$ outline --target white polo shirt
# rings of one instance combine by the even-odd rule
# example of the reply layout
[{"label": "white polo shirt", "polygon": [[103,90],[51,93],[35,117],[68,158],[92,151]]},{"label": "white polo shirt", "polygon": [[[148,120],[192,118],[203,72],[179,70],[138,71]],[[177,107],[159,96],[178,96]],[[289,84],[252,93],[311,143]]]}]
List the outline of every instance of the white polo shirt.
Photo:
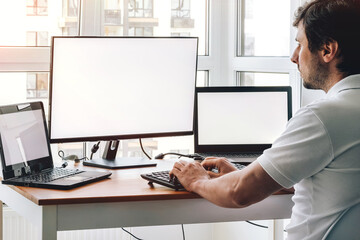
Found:
[{"label": "white polo shirt", "polygon": [[347,209],[360,202],[360,74],[347,77],[334,85],[323,99],[314,102],[305,107],[300,109],[288,123],[285,131],[274,143],[272,147],[264,152],[257,160],[267,173],[279,184],[286,188],[295,187],[295,193],[292,199],[295,204],[292,210],[291,223],[287,226],[288,240],[309,239],[323,239],[336,221]]}]

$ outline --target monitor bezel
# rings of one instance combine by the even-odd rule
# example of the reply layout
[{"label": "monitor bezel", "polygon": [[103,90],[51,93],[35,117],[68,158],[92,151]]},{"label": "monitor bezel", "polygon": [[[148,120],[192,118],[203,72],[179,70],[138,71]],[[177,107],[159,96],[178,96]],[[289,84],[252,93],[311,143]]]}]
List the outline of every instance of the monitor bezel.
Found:
[{"label": "monitor bezel", "polygon": [[288,110],[288,121],[292,116],[292,90],[290,86],[223,86],[221,87],[197,87],[195,90],[195,100],[194,131],[194,149],[196,153],[262,153],[266,149],[270,148],[273,144],[235,144],[219,145],[199,144],[198,139],[198,101],[198,93],[214,92],[218,93],[225,92],[287,92]]},{"label": "monitor bezel", "polygon": [[[49,129],[49,135],[50,143],[62,143],[94,141],[104,141],[119,140],[132,139],[143,138],[166,137],[192,135],[194,134],[194,124],[192,124],[192,129],[188,131],[182,131],[162,132],[146,133],[114,135],[102,136],[88,136],[84,137],[64,138],[53,138],[51,134],[52,128],[51,122],[52,118],[52,103],[53,81],[53,77],[54,45],[55,39],[62,38],[107,38],[112,39],[116,38],[137,39],[196,39],[196,61],[194,81],[194,89],[196,88],[197,75],[198,61],[198,53],[199,37],[182,37],[152,36],[113,36],[53,36],[51,42],[50,72],[49,87],[49,117],[48,121]],[[195,101],[194,101],[193,112],[193,119],[195,112]],[[195,92],[194,90],[194,100],[195,100]]]}]

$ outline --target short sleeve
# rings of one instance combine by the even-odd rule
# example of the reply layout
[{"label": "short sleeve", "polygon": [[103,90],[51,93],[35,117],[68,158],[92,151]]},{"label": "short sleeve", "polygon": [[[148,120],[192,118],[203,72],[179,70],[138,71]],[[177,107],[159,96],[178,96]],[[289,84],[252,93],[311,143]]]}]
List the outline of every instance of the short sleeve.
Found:
[{"label": "short sleeve", "polygon": [[288,122],[286,129],[282,135],[274,142],[271,148],[266,150],[257,160],[266,172],[278,183],[285,188],[289,188],[303,179],[311,176],[320,171],[330,163],[333,158],[333,150],[330,138],[324,125],[311,109],[305,108],[299,110],[295,116]]}]

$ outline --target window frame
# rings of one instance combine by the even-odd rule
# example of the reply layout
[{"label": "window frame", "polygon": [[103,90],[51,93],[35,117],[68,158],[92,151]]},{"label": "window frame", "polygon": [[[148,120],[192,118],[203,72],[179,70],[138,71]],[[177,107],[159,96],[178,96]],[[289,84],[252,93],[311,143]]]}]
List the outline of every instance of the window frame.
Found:
[{"label": "window frame", "polygon": [[[290,76],[290,84],[293,88],[294,109],[300,108],[300,97],[302,89],[301,85],[300,76],[295,65],[290,62],[289,57],[238,57],[236,39],[238,36],[237,26],[239,19],[237,15],[240,5],[238,0],[227,1],[215,0],[208,0],[206,8],[208,9],[208,20],[207,33],[208,39],[206,40],[207,48],[205,55],[198,55],[198,71],[209,71],[208,86],[217,86],[236,85],[236,72],[241,71],[251,71],[288,73]],[[17,72],[21,71],[26,72],[39,72],[50,71],[50,47],[0,47],[0,72]],[[79,34],[91,36],[98,35],[103,35],[104,31],[103,17],[104,1],[86,1],[82,0],[79,4],[80,11],[79,18]],[[291,27],[290,39],[291,39],[290,45],[291,51],[296,46],[295,40],[296,29]],[[291,13],[293,14],[295,10],[304,0],[291,1]]]}]

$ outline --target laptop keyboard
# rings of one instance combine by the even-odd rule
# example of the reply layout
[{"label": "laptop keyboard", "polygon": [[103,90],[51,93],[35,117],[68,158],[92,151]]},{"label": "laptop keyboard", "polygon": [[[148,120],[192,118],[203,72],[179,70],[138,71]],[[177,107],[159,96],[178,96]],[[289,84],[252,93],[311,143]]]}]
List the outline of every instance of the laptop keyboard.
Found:
[{"label": "laptop keyboard", "polygon": [[[180,190],[181,191],[186,189],[181,185],[181,184],[176,177],[170,179],[169,172],[171,171],[161,171],[157,172],[153,172],[145,174],[141,174],[141,177],[147,180],[151,183],[153,182],[161,185],[169,187],[176,190]],[[246,167],[245,163],[236,162],[232,162],[232,163],[236,168],[240,170]],[[213,169],[212,171],[217,172],[217,169]]]},{"label": "laptop keyboard", "polygon": [[21,180],[27,182],[44,182],[42,183],[50,182],[55,180],[84,172],[85,171],[83,171],[76,169],[69,169],[59,168],[55,168],[48,171],[39,173],[37,174],[21,177]]}]

